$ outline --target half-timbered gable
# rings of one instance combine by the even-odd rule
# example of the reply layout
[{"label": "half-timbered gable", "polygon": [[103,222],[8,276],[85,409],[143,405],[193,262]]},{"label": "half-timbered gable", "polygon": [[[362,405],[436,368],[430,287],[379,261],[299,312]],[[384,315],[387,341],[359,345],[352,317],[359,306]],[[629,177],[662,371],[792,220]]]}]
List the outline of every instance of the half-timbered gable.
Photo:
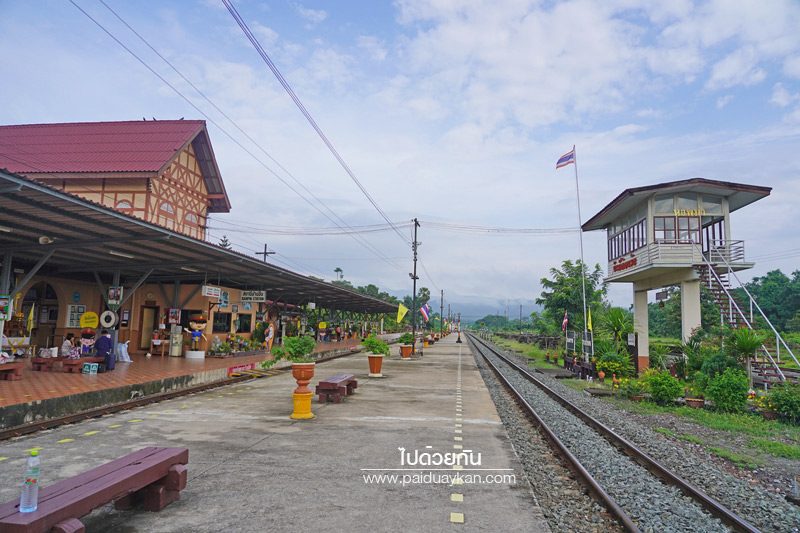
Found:
[{"label": "half-timbered gable", "polygon": [[0,126],[0,142],[5,148],[0,156],[0,167],[43,182],[51,186],[199,239],[204,239],[208,212],[229,212],[230,203],[216,163],[204,121],[174,120],[85,123],[46,124]]}]

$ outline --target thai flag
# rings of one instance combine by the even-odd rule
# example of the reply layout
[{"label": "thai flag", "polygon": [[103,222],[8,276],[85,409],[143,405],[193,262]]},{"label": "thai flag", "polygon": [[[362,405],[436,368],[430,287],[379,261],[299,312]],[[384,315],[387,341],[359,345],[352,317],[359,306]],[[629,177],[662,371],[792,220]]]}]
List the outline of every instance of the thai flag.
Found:
[{"label": "thai flag", "polygon": [[428,305],[426,304],[421,307],[420,306],[420,311],[423,317],[425,322],[429,322],[429,313],[430,309]]},{"label": "thai flag", "polygon": [[565,332],[568,324],[568,315],[566,309],[565,312],[562,323],[562,332]]},{"label": "thai flag", "polygon": [[561,168],[570,164],[575,164],[576,159],[575,158],[575,148],[573,145],[573,149],[560,157],[557,162],[556,169]]}]

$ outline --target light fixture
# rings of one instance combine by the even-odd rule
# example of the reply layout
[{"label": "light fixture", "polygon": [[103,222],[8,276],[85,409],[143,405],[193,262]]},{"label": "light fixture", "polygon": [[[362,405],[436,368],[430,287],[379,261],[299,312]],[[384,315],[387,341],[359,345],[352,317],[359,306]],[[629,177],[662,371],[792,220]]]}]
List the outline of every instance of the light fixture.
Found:
[{"label": "light fixture", "polygon": [[183,266],[179,268],[184,271],[196,273],[199,272],[198,270],[193,268]]},{"label": "light fixture", "polygon": [[48,245],[53,243],[55,239],[42,235],[44,236],[40,236],[38,240],[39,244],[44,245]]},{"label": "light fixture", "polygon": [[3,226],[0,226],[0,232],[9,233],[11,233],[13,230],[11,228]]},{"label": "light fixture", "polygon": [[108,250],[109,254],[114,256],[121,257],[129,259],[133,259],[136,257],[134,256],[126,253],[113,250]]}]

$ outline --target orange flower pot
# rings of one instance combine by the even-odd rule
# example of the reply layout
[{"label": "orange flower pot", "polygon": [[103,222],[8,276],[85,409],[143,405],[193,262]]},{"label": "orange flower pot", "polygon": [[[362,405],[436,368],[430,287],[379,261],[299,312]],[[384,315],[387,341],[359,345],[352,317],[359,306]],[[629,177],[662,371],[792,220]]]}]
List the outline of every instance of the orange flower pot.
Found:
[{"label": "orange flower pot", "polygon": [[294,393],[311,393],[312,391],[307,387],[314,375],[315,367],[315,363],[311,362],[312,363],[292,363],[292,374],[297,383],[298,387],[294,391]]},{"label": "orange flower pot", "polygon": [[408,344],[410,345],[401,345],[400,348],[400,353],[402,358],[405,359],[410,359],[412,354],[412,345]]},{"label": "orange flower pot", "polygon": [[383,377],[381,371],[384,354],[368,354],[369,368],[369,377]]}]

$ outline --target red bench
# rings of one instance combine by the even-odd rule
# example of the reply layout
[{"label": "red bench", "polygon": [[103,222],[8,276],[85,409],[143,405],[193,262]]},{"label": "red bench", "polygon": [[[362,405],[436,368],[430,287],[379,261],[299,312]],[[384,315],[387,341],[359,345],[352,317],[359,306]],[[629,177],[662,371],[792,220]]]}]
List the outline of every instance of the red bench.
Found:
[{"label": "red bench", "polygon": [[22,372],[24,367],[24,363],[20,362],[14,362],[10,363],[0,364],[0,380],[9,380],[9,381],[22,379]]},{"label": "red bench", "polygon": [[186,487],[187,477],[188,448],[175,448],[148,447],[73,477],[40,489],[38,509],[30,514],[18,512],[19,499],[0,505],[0,531],[11,533],[38,533],[42,532],[81,533],[85,530],[79,519],[95,509],[113,501],[117,509],[129,509],[140,503],[146,511],[158,511],[179,498],[180,491]]},{"label": "red bench", "polygon": [[58,356],[60,357],[35,357],[31,359],[32,366],[32,370],[37,371],[41,371],[45,372],[53,370],[53,366],[57,363],[62,364],[67,358]]},{"label": "red bench", "polygon": [[63,359],[63,366],[64,372],[69,373],[82,373],[82,368],[84,363],[104,363],[106,358],[100,357],[82,357],[77,359]]},{"label": "red bench", "polygon": [[319,403],[325,403],[331,399],[336,403],[340,403],[343,397],[353,394],[357,386],[357,381],[352,374],[338,374],[319,382],[316,387],[315,393],[319,395]]}]

